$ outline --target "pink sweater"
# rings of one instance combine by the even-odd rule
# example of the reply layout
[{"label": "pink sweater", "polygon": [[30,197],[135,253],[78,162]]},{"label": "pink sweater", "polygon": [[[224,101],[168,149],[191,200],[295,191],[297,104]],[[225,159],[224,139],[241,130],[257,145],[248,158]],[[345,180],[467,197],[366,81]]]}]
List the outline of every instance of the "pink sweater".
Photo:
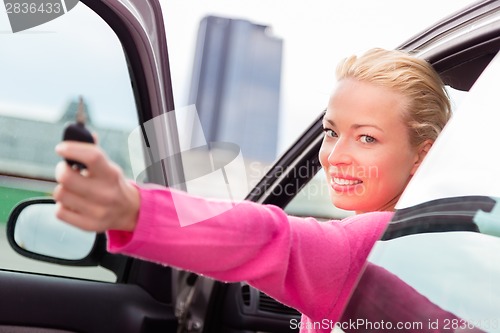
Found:
[{"label": "pink sweater", "polygon": [[[192,212],[195,217],[227,203],[190,196],[180,192],[159,187],[140,188],[141,206],[138,222],[134,232],[108,231],[108,251],[115,253],[120,253],[199,273],[220,280],[229,282],[244,281],[283,303],[303,313],[300,332],[330,332],[332,328],[324,328],[322,323],[338,320],[342,312],[373,245],[378,240],[392,216],[391,212],[377,212],[353,216],[340,221],[319,222],[312,218],[300,218],[287,215],[282,209],[271,205],[261,205],[246,201],[221,214],[198,223],[181,227],[175,209]],[[172,197],[174,193],[175,205]]]}]

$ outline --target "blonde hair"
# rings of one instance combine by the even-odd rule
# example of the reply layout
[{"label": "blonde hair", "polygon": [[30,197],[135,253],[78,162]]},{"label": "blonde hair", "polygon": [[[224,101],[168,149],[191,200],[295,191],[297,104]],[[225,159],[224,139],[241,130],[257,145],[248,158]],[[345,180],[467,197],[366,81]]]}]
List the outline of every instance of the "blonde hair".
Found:
[{"label": "blonde hair", "polygon": [[407,124],[410,131],[410,144],[416,146],[428,139],[435,140],[451,116],[450,101],[441,79],[429,63],[402,51],[375,48],[358,57],[354,56],[349,57],[340,62],[336,72],[337,80],[349,78],[389,88],[405,97],[407,101],[406,111],[404,115],[404,120]]}]

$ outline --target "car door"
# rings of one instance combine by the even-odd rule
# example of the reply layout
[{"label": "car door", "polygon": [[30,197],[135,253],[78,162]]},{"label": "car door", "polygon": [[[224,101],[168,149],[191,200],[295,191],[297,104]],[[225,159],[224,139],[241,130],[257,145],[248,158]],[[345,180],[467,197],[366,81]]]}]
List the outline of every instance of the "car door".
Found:
[{"label": "car door", "polygon": [[[155,154],[155,147],[142,146],[150,143],[140,135],[135,145],[140,149],[129,152],[131,132],[142,133],[142,124],[173,109],[167,54],[162,18],[159,14],[159,3],[153,0],[127,1],[81,1],[63,15],[47,23],[23,32],[1,33],[0,78],[0,125],[1,145],[0,182],[2,221],[0,276],[0,332],[175,332],[177,325],[174,309],[171,268],[113,255],[105,255],[100,267],[73,267],[75,260],[68,262],[68,266],[50,264],[24,258],[10,250],[4,235],[5,224],[10,211],[21,201],[37,197],[49,198],[54,186],[54,168],[58,160],[53,148],[61,138],[64,125],[75,120],[77,112],[84,112],[87,126],[99,136],[99,143],[109,156],[132,178],[134,159],[142,161],[147,154]],[[147,170],[140,170],[142,179],[161,184],[168,183],[158,162],[150,160]],[[148,131],[151,136],[164,136],[166,132],[174,132],[176,128],[164,123],[161,127]],[[170,163],[169,168],[175,169],[175,158],[161,163]],[[9,30],[8,21],[2,21],[2,29]],[[169,147],[176,147],[173,139]]]}]

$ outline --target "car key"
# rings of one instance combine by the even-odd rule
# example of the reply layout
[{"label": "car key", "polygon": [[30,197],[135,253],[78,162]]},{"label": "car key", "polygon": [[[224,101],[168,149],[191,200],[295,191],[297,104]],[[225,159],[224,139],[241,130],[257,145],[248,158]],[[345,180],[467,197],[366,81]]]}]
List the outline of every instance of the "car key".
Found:
[{"label": "car key", "polygon": [[[76,122],[68,124],[66,127],[63,134],[63,141],[74,141],[91,143],[95,143],[92,134],[86,129],[85,124],[85,116],[83,99],[84,98],[80,97],[76,117]],[[66,161],[73,169],[80,170],[86,169],[86,167],[83,163],[73,160],[69,159],[65,159]]]}]

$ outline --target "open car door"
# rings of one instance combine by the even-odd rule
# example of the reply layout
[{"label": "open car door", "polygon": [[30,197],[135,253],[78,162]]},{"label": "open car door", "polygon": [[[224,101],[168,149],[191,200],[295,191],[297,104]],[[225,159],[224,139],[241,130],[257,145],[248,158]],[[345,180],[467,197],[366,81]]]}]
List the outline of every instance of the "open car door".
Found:
[{"label": "open car door", "polygon": [[[65,14],[50,22],[25,32],[1,34],[0,76],[0,131],[1,135],[0,192],[2,205],[0,279],[0,332],[121,332],[176,332],[177,322],[172,285],[172,269],[162,266],[113,255],[105,255],[100,258],[99,268],[93,268],[85,254],[72,256],[68,251],[61,251],[60,256],[68,259],[54,261],[68,266],[53,265],[23,258],[9,248],[4,231],[8,213],[22,200],[42,196],[49,199],[54,186],[54,168],[58,160],[53,149],[62,137],[62,131],[67,122],[75,120],[76,102],[80,96],[84,98],[88,127],[98,135],[100,145],[117,164],[130,174],[133,163],[130,158],[145,159],[141,151],[129,152],[130,133],[141,130],[145,122],[174,109],[163,23],[159,4],[157,0],[105,1],[83,0]],[[140,176],[150,182],[167,184],[159,163],[152,163]],[[163,123],[161,127],[150,130],[149,135],[166,137],[165,133],[176,132],[172,123]],[[157,153],[147,140],[142,139],[137,146],[151,154]],[[102,238],[94,235],[90,242],[101,242]],[[176,145],[175,139],[169,141],[170,149]],[[49,10],[38,6],[32,10]]]}]

